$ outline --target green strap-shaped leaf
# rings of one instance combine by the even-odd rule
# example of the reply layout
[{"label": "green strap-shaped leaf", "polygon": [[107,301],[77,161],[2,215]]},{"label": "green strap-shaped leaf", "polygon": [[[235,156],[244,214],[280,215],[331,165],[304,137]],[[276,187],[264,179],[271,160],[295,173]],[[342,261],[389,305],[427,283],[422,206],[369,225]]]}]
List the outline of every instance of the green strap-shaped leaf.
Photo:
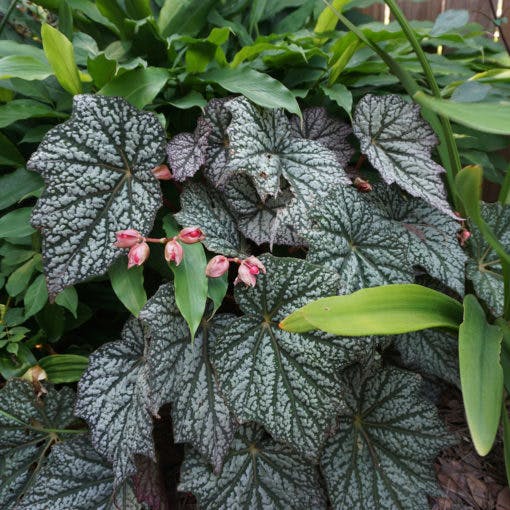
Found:
[{"label": "green strap-shaped leaf", "polygon": [[388,220],[355,189],[350,187],[337,187],[314,207],[310,214],[313,226],[302,232],[309,245],[308,261],[336,269],[340,275],[344,292],[352,292],[361,288],[392,283],[405,283],[414,281],[412,265],[407,256],[408,243],[399,226]]},{"label": "green strap-shaped leaf", "polygon": [[147,297],[144,286],[143,266],[136,266],[128,269],[126,257],[121,257],[115,261],[109,270],[109,275],[112,287],[115,293],[119,299],[130,312],[136,317],[147,301]]},{"label": "green strap-shaped leaf", "polygon": [[36,508],[59,510],[124,510],[142,510],[142,506],[137,502],[130,482],[126,482],[119,487],[114,488],[114,474],[109,464],[94,450],[87,437],[70,440],[57,445],[53,448],[46,464],[39,474],[36,483],[26,495],[18,509],[23,510],[32,510]]},{"label": "green strap-shaped leaf", "polygon": [[264,255],[261,259],[267,270],[267,275],[258,274],[255,288],[236,288],[236,300],[245,315],[235,320],[217,339],[213,348],[212,361],[229,406],[241,422],[255,421],[264,425],[275,439],[287,442],[307,456],[317,459],[319,450],[340,403],[341,386],[336,375],[342,367],[366,354],[370,341],[334,337],[316,332],[302,335],[289,333],[278,329],[278,322],[292,310],[317,297],[336,293],[340,285],[334,273],[301,260]]},{"label": "green strap-shaped leaf", "polygon": [[429,507],[426,494],[434,495],[440,493],[433,468],[433,459],[441,449],[451,445],[453,439],[439,419],[435,408],[422,396],[420,378],[414,374],[395,369],[380,369],[375,372],[363,373],[358,366],[344,372],[343,379],[349,390],[346,396],[347,410],[340,413],[338,431],[327,443],[321,461],[322,468],[333,507],[340,509],[423,510]]},{"label": "green strap-shaped leaf", "polygon": [[270,438],[263,428],[252,424],[242,427],[237,434],[225,462],[221,475],[215,476],[199,454],[193,450],[188,450],[181,472],[180,490],[192,492],[196,496],[201,507],[211,510],[236,509],[264,510],[269,508],[288,509],[309,509],[320,510],[326,508],[325,499],[316,468],[297,455],[291,448]]},{"label": "green strap-shaped leaf", "polygon": [[295,311],[280,323],[280,327],[287,331],[307,331],[318,329],[335,335],[354,336],[400,334],[435,327],[441,327],[456,330],[462,321],[462,304],[445,294],[426,287],[414,284],[397,284],[363,289],[348,295],[327,297],[316,300]]},{"label": "green strap-shaped leaf", "polygon": [[500,363],[501,345],[503,333],[499,327],[488,324],[483,310],[474,295],[467,295],[464,300],[464,320],[459,329],[459,362],[462,393],[468,425],[475,448],[480,455],[486,455],[492,447],[498,429],[503,395],[503,370]]},{"label": "green strap-shaped leaf", "polygon": [[85,356],[70,354],[54,354],[42,358],[38,361],[38,365],[45,371],[49,382],[55,384],[70,383],[79,381],[87,367],[89,359]]},{"label": "green strap-shaped leaf", "polygon": [[410,194],[421,198],[436,208],[452,216],[454,215],[447,201],[445,188],[440,175],[445,170],[431,159],[431,151],[437,142],[435,135],[427,123],[421,118],[419,106],[407,103],[397,95],[374,96],[369,94],[358,103],[355,112],[353,126],[354,134],[359,138],[361,151],[367,156],[371,164],[377,169],[388,184],[396,183]]},{"label": "green strap-shaped leaf", "polygon": [[[227,315],[218,315],[208,322],[204,322],[192,344],[188,335],[175,336],[175,318],[178,313],[173,296],[173,289],[171,285],[163,285],[139,315],[151,327],[153,342],[159,343],[165,350],[167,364],[163,365],[161,360],[154,358],[154,368],[164,373],[171,392],[173,429],[175,441],[191,443],[212,465],[215,473],[219,472],[237,426],[237,422],[230,413],[219,390],[218,384],[209,359],[210,353],[222,332],[232,321],[234,317]],[[183,323],[182,318],[178,320]]]},{"label": "green strap-shaped leaf", "polygon": [[156,212],[161,202],[160,186],[150,171],[164,159],[164,131],[154,114],[138,111],[122,99],[87,95],[75,96],[71,120],[49,131],[27,165],[43,175],[47,187],[34,209],[31,223],[42,230],[44,263],[50,296],[54,296],[66,287],[96,275],[103,274],[123,251],[113,246],[116,231],[133,227],[146,235],[152,227]]},{"label": "green strap-shaped leaf", "polygon": [[50,386],[47,394],[43,399],[38,399],[30,382],[13,379],[8,381],[0,392],[0,508],[7,510],[15,509],[23,495],[32,485],[46,459],[46,455],[57,438],[64,438],[67,436],[61,432],[74,421],[73,414],[74,392],[67,386],[58,392]]}]

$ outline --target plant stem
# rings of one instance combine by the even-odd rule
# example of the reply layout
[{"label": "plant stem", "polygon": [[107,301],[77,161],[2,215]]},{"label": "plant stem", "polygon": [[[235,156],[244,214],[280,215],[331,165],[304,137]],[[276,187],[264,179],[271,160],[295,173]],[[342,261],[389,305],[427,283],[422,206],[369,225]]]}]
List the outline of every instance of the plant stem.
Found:
[{"label": "plant stem", "polygon": [[12,11],[16,5],[17,1],[18,0],[11,0],[11,1],[1,21],[0,22],[0,34],[1,34],[5,26]]},{"label": "plant stem", "polygon": [[[498,26],[501,39],[505,47],[508,54],[510,55],[510,46],[506,38],[504,33],[499,26]],[[498,18],[496,10],[492,1],[493,0],[488,0],[488,2],[490,6],[493,17],[493,22],[495,26],[497,26],[495,22]]]}]

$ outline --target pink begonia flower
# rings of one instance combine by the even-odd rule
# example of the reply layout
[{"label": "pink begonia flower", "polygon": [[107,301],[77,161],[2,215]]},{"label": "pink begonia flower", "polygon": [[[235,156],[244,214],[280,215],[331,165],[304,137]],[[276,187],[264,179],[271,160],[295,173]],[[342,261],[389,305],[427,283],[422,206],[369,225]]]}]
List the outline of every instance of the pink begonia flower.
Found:
[{"label": "pink begonia flower", "polygon": [[265,267],[260,260],[253,256],[251,256],[246,259],[242,261],[239,267],[238,271],[238,275],[234,282],[234,286],[240,282],[242,282],[249,287],[254,287],[256,283],[256,276],[261,272],[266,275],[266,271]]},{"label": "pink begonia flower", "polygon": [[139,266],[143,264],[149,256],[150,252],[149,245],[145,242],[141,242],[131,247],[128,254],[128,269],[134,266]]},{"label": "pink begonia flower", "polygon": [[169,263],[173,261],[178,266],[181,262],[183,258],[184,252],[183,254],[183,249],[179,242],[178,243],[175,239],[171,239],[165,244],[164,253],[165,258]]},{"label": "pink begonia flower", "polygon": [[458,232],[457,236],[460,246],[464,246],[467,241],[469,240],[471,236],[471,232],[470,231],[466,229],[463,229],[459,232]]},{"label": "pink begonia flower", "polygon": [[206,267],[206,275],[209,277],[216,278],[221,276],[228,271],[230,263],[227,257],[221,255],[217,255],[211,259],[208,263]]},{"label": "pink begonia flower", "polygon": [[173,179],[173,175],[168,167],[168,166],[163,164],[156,167],[152,169],[152,172],[155,177],[160,180],[171,180]]},{"label": "pink begonia flower", "polygon": [[141,241],[142,237],[140,233],[133,229],[126,229],[128,230],[123,230],[116,232],[116,240],[115,246],[119,248],[130,248]]},{"label": "pink begonia flower", "polygon": [[192,244],[204,240],[205,236],[201,230],[197,227],[188,227],[181,230],[178,235],[179,240],[180,240],[186,244]]}]

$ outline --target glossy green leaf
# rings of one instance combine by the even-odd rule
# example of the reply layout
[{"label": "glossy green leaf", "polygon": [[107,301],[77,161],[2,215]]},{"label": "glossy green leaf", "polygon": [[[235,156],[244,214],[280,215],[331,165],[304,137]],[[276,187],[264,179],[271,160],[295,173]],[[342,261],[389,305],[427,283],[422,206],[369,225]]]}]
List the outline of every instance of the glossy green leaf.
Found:
[{"label": "glossy green leaf", "polygon": [[68,115],[56,111],[54,108],[49,105],[30,99],[16,99],[6,104],[0,106],[0,129],[18,121],[31,118],[50,117],[64,118]]},{"label": "glossy green leaf", "polygon": [[41,255],[39,254],[30,259],[14,271],[9,277],[6,284],[6,289],[9,295],[14,297],[21,293],[27,287],[36,267],[41,261]]},{"label": "glossy green leaf", "polygon": [[165,0],[160,12],[158,21],[158,25],[162,36],[166,37],[176,33],[194,35],[203,27],[207,19],[207,15],[214,5],[219,0]]},{"label": "glossy green leaf", "polygon": [[294,322],[301,333],[306,326],[305,322],[309,322],[312,327],[307,330],[316,329],[342,336],[359,336],[397,334],[435,327],[443,327],[451,329],[457,329],[462,320],[462,307],[460,303],[446,295],[426,287],[413,284],[397,284],[363,289],[348,295],[327,297],[311,302],[284,319],[280,324],[281,329],[294,332]]},{"label": "glossy green leaf", "polygon": [[166,69],[155,67],[150,67],[146,68],[140,68],[128,71],[115,78],[100,89],[99,93],[108,96],[121,96],[135,107],[142,108],[148,104],[151,103],[167,82],[169,75]]},{"label": "glossy green leaf", "polygon": [[48,299],[48,292],[44,275],[41,274],[35,279],[27,290],[24,297],[25,311],[25,320],[39,312],[44,306]]},{"label": "glossy green leaf", "polygon": [[69,310],[74,317],[77,318],[78,296],[75,287],[68,287],[58,294],[55,299],[55,303]]},{"label": "glossy green leaf", "polygon": [[70,40],[74,39],[73,38],[73,14],[71,6],[67,0],[61,0],[59,4],[58,13],[58,30]]},{"label": "glossy green leaf", "polygon": [[54,384],[71,383],[79,381],[88,364],[88,358],[84,356],[72,354],[56,354],[41,358],[38,362],[38,365],[45,370],[49,382]]},{"label": "glossy green leaf", "polygon": [[327,87],[323,86],[322,89],[323,91],[331,100],[336,102],[338,106],[345,110],[350,116],[351,114],[353,98],[352,99],[352,94],[343,84],[337,83]]},{"label": "glossy green leaf", "polygon": [[483,310],[474,295],[467,295],[464,300],[464,319],[459,329],[459,361],[461,385],[466,416],[473,443],[478,454],[484,456],[489,452],[493,445],[499,424],[503,391],[503,370],[500,363],[501,344],[503,335],[501,328],[488,324]]},{"label": "glossy green leaf", "polygon": [[[175,297],[177,306],[189,325],[192,339],[194,337],[204,314],[208,291],[208,279],[205,273],[207,261],[204,249],[202,244],[198,243],[187,245],[182,243],[184,254],[183,259],[178,267],[173,263],[169,263],[174,275]],[[179,231],[171,217],[167,215],[163,222],[163,227],[167,236],[172,237],[176,235]]]},{"label": "glossy green leaf", "polygon": [[[0,166],[16,166],[24,165],[25,161],[23,157],[15,145],[4,135],[0,133]],[[2,205],[6,193],[1,184],[0,185],[0,209],[3,208]],[[0,182],[6,181],[6,175],[0,177]],[[22,181],[17,184],[22,185]],[[18,199],[14,199],[13,203]]]},{"label": "glossy green leaf", "polygon": [[419,91],[412,96],[414,100],[424,107],[429,109],[462,125],[481,131],[498,134],[510,135],[510,104],[507,102],[480,102],[462,103],[436,98],[429,96],[423,92]]},{"label": "glossy green leaf", "polygon": [[3,80],[11,78],[19,78],[25,80],[43,80],[52,75],[53,73],[52,68],[46,63],[35,57],[28,55],[10,55],[0,59],[0,79]]},{"label": "glossy green leaf", "polygon": [[127,269],[127,257],[121,257],[109,268],[109,275],[112,286],[115,293],[119,299],[130,312],[136,317],[147,301],[147,296],[144,287],[143,266],[137,266]]},{"label": "glossy green leaf", "polygon": [[41,34],[44,51],[57,79],[63,88],[73,95],[81,93],[82,89],[79,73],[75,60],[73,46],[67,37],[48,24],[43,24],[41,30]]},{"label": "glossy green leaf", "polygon": [[93,79],[94,83],[97,87],[103,87],[114,77],[117,67],[115,60],[108,59],[104,53],[102,53],[92,58],[88,56],[87,65],[87,69]]},{"label": "glossy green leaf", "polygon": [[228,272],[223,275],[219,277],[215,278],[208,278],[208,296],[213,302],[213,309],[212,316],[216,312],[221,305],[226,294],[228,287]]},{"label": "glossy green leaf", "polygon": [[27,207],[16,209],[0,217],[0,238],[8,238],[6,237],[19,238],[30,235],[36,231],[30,224],[30,217],[32,212],[32,208]]}]

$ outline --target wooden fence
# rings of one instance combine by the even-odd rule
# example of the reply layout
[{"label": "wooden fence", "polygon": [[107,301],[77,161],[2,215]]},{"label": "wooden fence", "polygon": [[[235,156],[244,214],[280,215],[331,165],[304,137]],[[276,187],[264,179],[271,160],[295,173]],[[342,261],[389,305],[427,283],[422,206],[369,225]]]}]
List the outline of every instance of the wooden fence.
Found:
[{"label": "wooden fence", "polygon": [[[407,0],[397,2],[409,19],[422,20],[434,20],[442,12],[448,9],[465,9],[469,11],[471,21],[479,23],[485,27],[487,31],[487,35],[493,35],[495,31],[495,27],[492,21],[495,17],[491,8],[490,0],[430,0],[418,2],[414,2]],[[510,20],[510,0],[492,0],[492,3],[497,14],[502,17],[507,16]],[[383,4],[376,4],[364,10],[378,20],[383,21],[388,14]],[[507,41],[510,41],[510,21],[502,25],[500,29]],[[497,11],[499,6],[501,13]]]}]

